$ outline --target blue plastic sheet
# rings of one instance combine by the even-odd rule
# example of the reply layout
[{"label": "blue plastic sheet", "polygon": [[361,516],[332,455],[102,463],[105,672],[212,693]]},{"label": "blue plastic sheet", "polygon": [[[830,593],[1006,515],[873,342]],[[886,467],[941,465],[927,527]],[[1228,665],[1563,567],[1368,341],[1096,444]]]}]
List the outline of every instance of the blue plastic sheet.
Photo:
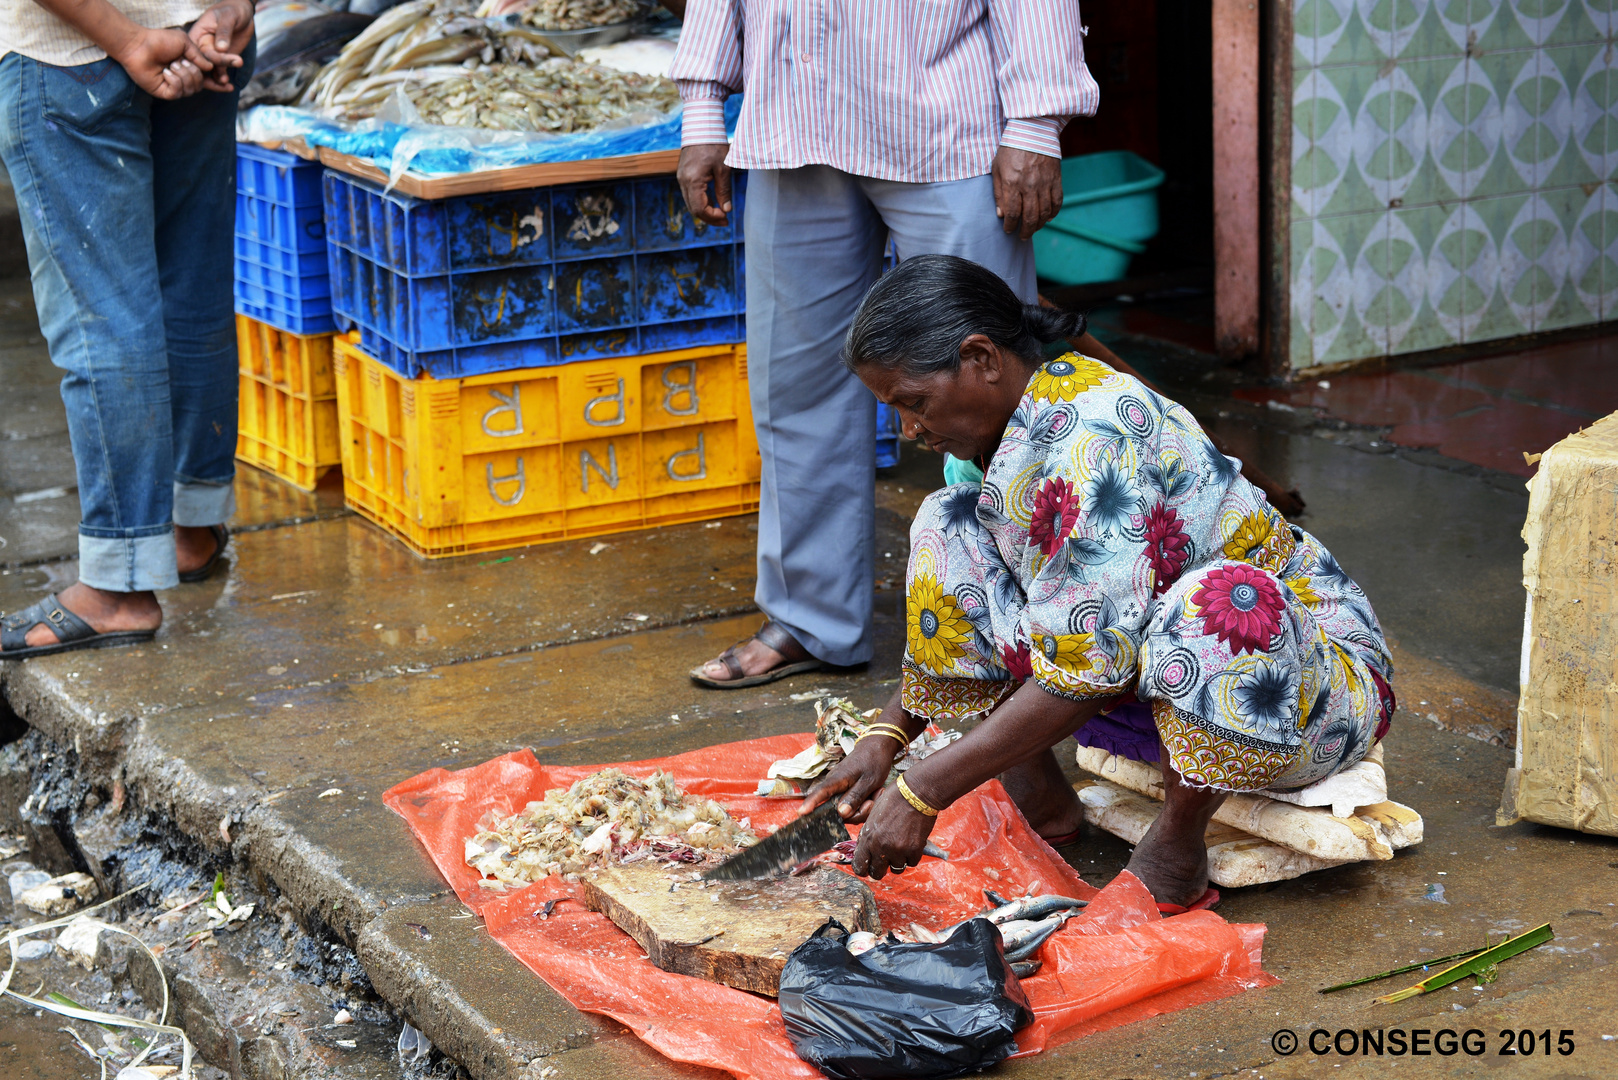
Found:
[{"label": "blue plastic sheet", "polygon": [[[487,132],[436,126],[413,127],[378,119],[343,125],[303,109],[281,106],[260,106],[244,113],[238,135],[245,141],[259,142],[300,136],[312,147],[326,147],[370,162],[396,178],[405,171],[428,176],[458,174],[526,165],[595,159],[677,149],[680,145],[681,116],[679,110],[651,124],[557,136],[538,136],[513,132]],[[726,129],[733,133],[741,105],[741,95],[732,95],[725,104]]]}]

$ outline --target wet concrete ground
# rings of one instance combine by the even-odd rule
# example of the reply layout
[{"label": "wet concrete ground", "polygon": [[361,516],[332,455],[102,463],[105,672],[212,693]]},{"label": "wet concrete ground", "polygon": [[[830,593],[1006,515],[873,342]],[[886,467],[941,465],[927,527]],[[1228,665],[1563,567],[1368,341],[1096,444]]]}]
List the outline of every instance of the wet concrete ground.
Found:
[{"label": "wet concrete ground", "polygon": [[[720,693],[696,689],[683,672],[751,630],[752,519],[612,537],[596,556],[589,541],[425,563],[342,509],[334,487],[303,496],[244,466],[237,486],[242,508],[227,575],[165,594],[166,626],[153,645],[0,665],[0,690],[27,722],[73,754],[94,789],[124,785],[131,805],[169,822],[209,858],[229,860],[286,903],[304,926],[353,952],[378,994],[478,1078],[661,1076],[701,1072],[667,1063],[610,1022],[576,1013],[476,929],[379,796],[389,786],[428,767],[470,764],[524,745],[558,764],[628,760],[812,727],[811,697],[828,689],[876,705],[897,678],[907,517],[936,479],[936,462],[907,448],[907,462],[880,482],[877,661],[864,670],[812,674],[754,690]],[[1386,427],[1234,399],[1206,360],[1118,334],[1115,345],[1310,504],[1302,520],[1364,585],[1397,645],[1401,709],[1387,744],[1391,793],[1426,816],[1427,842],[1387,864],[1342,867],[1270,888],[1232,891],[1220,913],[1269,925],[1265,965],[1283,984],[1091,1037],[1002,1069],[1031,1077],[1217,1076],[1251,1069],[1273,1076],[1337,1075],[1343,1061],[1272,1050],[1276,1029],[1473,1026],[1489,1031],[1489,1054],[1348,1064],[1455,1076],[1504,1065],[1522,1076],[1618,1076],[1618,1000],[1606,963],[1618,933],[1618,842],[1529,825],[1493,826],[1514,720],[1524,493],[1516,476],[1390,441]],[[0,290],[0,434],[0,611],[11,611],[72,580],[76,500],[52,371],[30,323],[26,292]],[[1486,936],[1551,921],[1558,940],[1501,967],[1498,981],[1371,1009],[1369,989],[1321,998],[1315,988],[1355,975],[1456,951]],[[1576,1031],[1572,1057],[1499,1058],[1495,1032],[1506,1025]],[[1092,884],[1108,881],[1129,857],[1124,844],[1098,834],[1071,856]]]}]

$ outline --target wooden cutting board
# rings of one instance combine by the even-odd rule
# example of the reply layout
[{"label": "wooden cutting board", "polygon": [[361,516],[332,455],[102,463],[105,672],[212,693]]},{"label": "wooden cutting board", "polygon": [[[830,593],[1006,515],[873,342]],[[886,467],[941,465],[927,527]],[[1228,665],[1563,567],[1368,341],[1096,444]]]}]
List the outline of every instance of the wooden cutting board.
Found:
[{"label": "wooden cutting board", "polygon": [[645,949],[650,960],[660,968],[771,996],[777,995],[781,972],[788,955],[830,919],[838,920],[849,931],[882,931],[873,895],[863,881],[841,871],[821,867],[801,876],[757,881],[696,882],[686,870],[672,872],[664,866],[635,866],[608,870],[584,879],[586,904],[606,915]]}]

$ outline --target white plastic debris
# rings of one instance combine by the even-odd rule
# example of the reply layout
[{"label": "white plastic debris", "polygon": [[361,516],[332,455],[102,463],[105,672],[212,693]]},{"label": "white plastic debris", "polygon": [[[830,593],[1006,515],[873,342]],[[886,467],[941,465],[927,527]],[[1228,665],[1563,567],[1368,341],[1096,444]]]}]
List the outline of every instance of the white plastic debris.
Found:
[{"label": "white plastic debris", "polygon": [[237,906],[232,904],[226,892],[222,889],[215,895],[213,903],[204,908],[213,928],[227,927],[231,924],[244,921],[254,913],[255,905],[251,903]]},{"label": "white plastic debris", "polygon": [[320,799],[337,796],[343,794],[343,789],[334,787],[325,790],[316,797]]},{"label": "white plastic debris", "polygon": [[406,1021],[403,1026],[397,1042],[398,1055],[401,1065],[409,1065],[426,1059],[432,1050],[432,1044],[423,1033]]},{"label": "white plastic debris", "polygon": [[93,969],[98,952],[101,932],[106,926],[104,922],[81,915],[60,932],[55,943],[70,961],[88,970]]},{"label": "white plastic debris", "polygon": [[49,916],[63,915],[95,900],[99,895],[99,887],[90,875],[78,871],[55,878],[49,878],[43,883],[28,889],[16,897],[16,902],[39,914]]},{"label": "white plastic debris", "polygon": [[337,1011],[332,1021],[334,1025],[346,1025],[354,1023],[354,1018],[348,1009],[342,1008]]},{"label": "white plastic debris", "polygon": [[[142,1071],[120,1073],[132,1080],[159,1080],[174,1073],[190,1076],[195,1050],[183,1029],[151,1019],[100,1011],[73,1002],[58,995],[36,997],[19,990],[16,983],[0,975],[0,988],[10,997],[36,1010],[36,1016],[46,1012],[99,1025],[109,1030],[104,1049],[94,1049],[72,1028],[62,1028],[92,1057],[103,1062],[101,1077],[106,1078],[105,1056],[110,1049],[114,1059],[127,1059],[130,1052],[122,1040],[133,1036],[112,1035],[112,1026],[137,1029],[147,1034],[141,1038],[138,1050],[124,1068]],[[0,946],[20,959],[48,955],[54,946],[40,935],[63,932],[87,918],[90,912],[114,904],[132,894],[132,890],[75,916],[60,917],[0,933]],[[161,997],[155,1016],[167,1017],[172,1002],[166,976],[157,954],[136,933],[122,927],[103,923],[100,931],[127,937],[153,966]],[[181,1060],[177,1068],[147,1063],[148,1058],[171,1056],[177,1049]],[[157,1040],[170,1036],[176,1043],[162,1045]],[[93,885],[93,879],[78,874]]]},{"label": "white plastic debris", "polygon": [[30,867],[12,872],[8,878],[8,883],[12,902],[18,901],[23,893],[47,882],[52,878],[49,872]]},{"label": "white plastic debris", "polygon": [[43,958],[49,955],[53,949],[52,943],[44,940],[35,939],[22,942],[15,945],[15,955],[19,961],[30,961]]}]

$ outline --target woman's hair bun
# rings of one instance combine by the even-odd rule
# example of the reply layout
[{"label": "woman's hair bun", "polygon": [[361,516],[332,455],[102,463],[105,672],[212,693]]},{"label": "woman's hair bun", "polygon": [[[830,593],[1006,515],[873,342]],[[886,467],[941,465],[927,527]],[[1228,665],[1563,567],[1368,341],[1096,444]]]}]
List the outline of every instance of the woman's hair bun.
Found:
[{"label": "woman's hair bun", "polygon": [[870,363],[923,378],[960,369],[962,344],[971,335],[982,335],[1031,366],[1041,364],[1046,345],[1085,333],[1087,322],[1082,314],[1023,303],[1007,283],[988,268],[956,256],[933,254],[905,258],[896,268],[880,277],[864,297],[847,333],[844,348],[845,364],[854,370]]},{"label": "woman's hair bun", "polygon": [[1023,319],[1027,332],[1042,343],[1047,344],[1083,335],[1087,328],[1087,319],[1084,314],[1036,304],[1025,304],[1023,308]]}]

